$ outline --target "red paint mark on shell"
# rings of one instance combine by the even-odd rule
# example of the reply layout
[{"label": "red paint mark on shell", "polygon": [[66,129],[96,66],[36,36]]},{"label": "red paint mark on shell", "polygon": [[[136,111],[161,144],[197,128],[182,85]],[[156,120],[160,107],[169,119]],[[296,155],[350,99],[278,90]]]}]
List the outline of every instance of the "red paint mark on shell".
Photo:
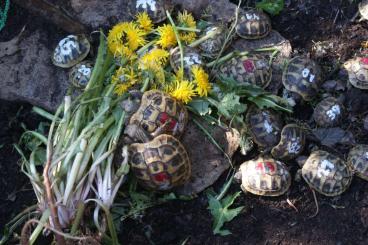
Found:
[{"label": "red paint mark on shell", "polygon": [[255,70],[255,67],[253,61],[250,59],[245,60],[243,62],[243,66],[246,71],[246,72],[251,73]]},{"label": "red paint mark on shell", "polygon": [[177,121],[175,120],[171,117],[165,112],[164,112],[159,115],[159,119],[160,123],[164,124],[168,121],[169,121],[168,128],[169,130],[173,131],[177,124]]},{"label": "red paint mark on shell", "polygon": [[366,65],[368,65],[368,58],[361,58],[361,62]]},{"label": "red paint mark on shell", "polygon": [[166,173],[162,172],[160,173],[159,173],[155,175],[154,176],[155,181],[159,182],[163,182],[169,180],[169,177]]},{"label": "red paint mark on shell", "polygon": [[255,168],[262,173],[271,173],[275,171],[275,167],[273,163],[271,162],[259,162]]}]

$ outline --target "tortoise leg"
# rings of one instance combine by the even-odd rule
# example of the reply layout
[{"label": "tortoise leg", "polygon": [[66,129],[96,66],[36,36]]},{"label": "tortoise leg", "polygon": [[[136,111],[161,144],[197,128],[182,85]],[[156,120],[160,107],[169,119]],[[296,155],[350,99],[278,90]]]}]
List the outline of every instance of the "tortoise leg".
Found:
[{"label": "tortoise leg", "polygon": [[180,133],[184,131],[185,124],[186,120],[185,118],[185,114],[184,112],[180,112],[177,125],[175,127],[173,131],[173,135],[180,135]]}]

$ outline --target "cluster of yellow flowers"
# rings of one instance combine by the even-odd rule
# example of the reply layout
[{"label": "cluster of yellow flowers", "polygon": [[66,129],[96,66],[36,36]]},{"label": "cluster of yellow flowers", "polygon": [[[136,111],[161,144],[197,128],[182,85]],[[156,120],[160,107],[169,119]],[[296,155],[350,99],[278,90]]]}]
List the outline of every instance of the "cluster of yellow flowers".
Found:
[{"label": "cluster of yellow flowers", "polygon": [[180,31],[175,32],[175,26],[169,24],[165,24],[154,29],[153,23],[147,13],[139,13],[136,17],[136,21],[118,23],[109,32],[107,39],[108,47],[110,51],[119,62],[120,66],[115,72],[111,80],[116,84],[115,89],[116,94],[121,95],[148,78],[150,83],[150,87],[163,90],[169,93],[177,99],[185,103],[190,102],[194,96],[207,96],[211,88],[208,75],[202,67],[198,66],[191,67],[192,80],[185,78],[183,70],[179,70],[176,74],[172,73],[167,67],[168,59],[170,55],[169,49],[178,46],[177,33],[181,43],[189,44],[195,40],[197,36],[195,31],[196,27],[196,22],[191,14],[185,12],[179,13],[177,19],[177,26]]}]

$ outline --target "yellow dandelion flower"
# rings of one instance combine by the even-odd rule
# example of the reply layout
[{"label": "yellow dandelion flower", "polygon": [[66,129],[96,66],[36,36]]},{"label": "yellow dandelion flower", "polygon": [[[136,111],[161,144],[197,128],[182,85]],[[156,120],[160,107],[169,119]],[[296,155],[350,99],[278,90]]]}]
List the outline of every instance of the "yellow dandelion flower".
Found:
[{"label": "yellow dandelion flower", "polygon": [[143,13],[138,13],[137,17],[136,15],[138,26],[142,29],[147,33],[151,31],[153,29],[153,25],[152,21],[146,12],[141,12]]},{"label": "yellow dandelion flower", "polygon": [[116,83],[115,92],[116,94],[121,95],[127,91],[127,90],[138,82],[138,77],[133,67],[128,68],[118,67],[120,68],[116,70],[115,74],[112,75],[112,83]]},{"label": "yellow dandelion flower", "polygon": [[123,22],[114,26],[109,32],[107,39],[107,43],[110,51],[114,54],[116,53],[119,48],[121,49],[123,45],[121,41],[122,38],[124,33],[124,27],[125,23]]},{"label": "yellow dandelion flower", "polygon": [[165,25],[158,27],[157,30],[160,36],[158,42],[157,40],[157,44],[161,46],[163,48],[169,48],[174,46],[178,43],[177,42],[175,35],[174,30],[172,26],[168,24],[165,24]]},{"label": "yellow dandelion flower", "polygon": [[118,94],[116,95],[120,96],[126,92],[128,91],[128,90],[132,85],[128,83],[123,83],[125,84],[117,84],[114,90],[115,94]]},{"label": "yellow dandelion flower", "polygon": [[183,81],[177,81],[173,84],[173,88],[169,89],[170,91],[170,95],[177,99],[177,100],[181,101],[186,104],[192,100],[192,97],[196,95],[196,90],[195,92],[194,84],[186,80],[181,80]]},{"label": "yellow dandelion flower", "polygon": [[161,67],[165,65],[169,56],[169,54],[166,50],[157,48],[156,48],[152,50],[143,55],[140,59],[140,63],[139,65],[141,69],[147,69],[156,70],[156,68]]},{"label": "yellow dandelion flower", "polygon": [[[186,11],[182,12],[184,13],[179,13],[177,18],[179,23],[179,26],[183,27],[192,28],[196,28],[196,22],[191,14]],[[195,32],[189,31],[181,31],[179,34],[181,40],[188,44],[189,43],[193,42],[196,39],[197,35]]]},{"label": "yellow dandelion flower", "polygon": [[134,23],[130,22],[127,25],[125,30],[128,47],[132,50],[135,51],[138,47],[143,46],[146,42],[145,38],[144,40],[145,33],[140,29]]},{"label": "yellow dandelion flower", "polygon": [[191,71],[193,75],[194,79],[194,81],[197,85],[196,92],[197,92],[199,96],[204,97],[202,96],[207,96],[209,91],[211,90],[211,85],[209,82],[209,76],[204,70],[202,67],[196,65],[192,67]]}]

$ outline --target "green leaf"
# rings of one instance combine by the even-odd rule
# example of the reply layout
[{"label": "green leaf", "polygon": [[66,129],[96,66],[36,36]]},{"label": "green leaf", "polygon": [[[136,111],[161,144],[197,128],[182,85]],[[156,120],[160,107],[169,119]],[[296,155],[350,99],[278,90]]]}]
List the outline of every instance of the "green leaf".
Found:
[{"label": "green leaf", "polygon": [[209,193],[207,193],[208,200],[209,204],[208,208],[214,219],[213,229],[213,233],[216,234],[223,236],[231,234],[230,230],[222,229],[223,225],[227,222],[229,222],[232,220],[243,210],[244,206],[239,207],[232,209],[230,207],[238,196],[239,196],[241,192],[237,192],[232,195],[230,195],[226,196],[223,200],[218,200],[213,194]]},{"label": "green leaf", "polygon": [[284,6],[284,0],[263,0],[261,1],[256,3],[256,8],[261,9],[268,13],[272,15],[277,15],[283,10]]},{"label": "green leaf", "polygon": [[240,96],[237,95],[233,92],[225,95],[223,99],[220,102],[218,108],[219,112],[227,118],[230,119],[234,116],[245,112],[246,111],[246,107],[244,104],[240,103]]},{"label": "green leaf", "polygon": [[190,107],[201,116],[212,113],[211,112],[211,108],[209,107],[210,103],[208,101],[201,99],[193,99],[189,104]]}]

